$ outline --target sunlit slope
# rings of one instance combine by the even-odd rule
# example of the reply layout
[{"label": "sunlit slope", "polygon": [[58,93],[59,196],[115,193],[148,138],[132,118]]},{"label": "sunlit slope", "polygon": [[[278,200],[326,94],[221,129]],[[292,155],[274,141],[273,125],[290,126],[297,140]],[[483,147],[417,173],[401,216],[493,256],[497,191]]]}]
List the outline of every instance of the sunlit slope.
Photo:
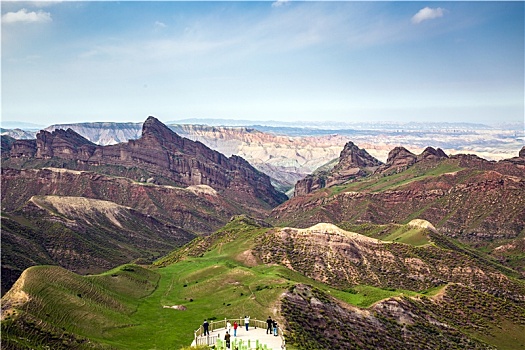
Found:
[{"label": "sunlit slope", "polygon": [[[35,348],[44,344],[61,344],[66,334],[73,339],[66,348],[157,349],[178,349],[191,343],[194,331],[205,317],[212,320],[249,315],[253,318],[264,319],[271,314],[284,327],[289,349],[326,348],[327,341],[336,348],[352,349],[352,344],[367,348],[381,343],[387,348],[406,341],[411,349],[425,349],[425,342],[440,338],[447,344],[474,344],[479,348],[490,348],[487,344],[500,345],[503,339],[513,336],[518,342],[525,343],[516,330],[525,324],[524,302],[525,288],[523,282],[510,277],[459,247],[445,249],[441,242],[436,242],[427,228],[420,228],[419,234],[427,239],[427,243],[414,245],[379,240],[323,223],[304,230],[267,227],[248,217],[238,217],[209,237],[199,237],[148,268],[126,265],[102,275],[81,277],[56,267],[41,267],[29,269],[2,302],[18,313],[2,323],[2,333],[13,345],[26,342]],[[464,319],[459,316],[476,314],[469,304],[461,301],[472,297],[482,302],[471,304],[481,312],[477,319]],[[349,332],[333,326],[342,322],[355,331]],[[400,227],[391,230],[413,231],[415,227]],[[480,333],[495,334],[491,339],[480,338]],[[508,323],[505,328],[498,328],[504,317]],[[492,319],[488,317],[489,309],[497,313]],[[346,272],[350,278],[343,277],[342,270]],[[48,338],[41,337],[44,329]]]}]

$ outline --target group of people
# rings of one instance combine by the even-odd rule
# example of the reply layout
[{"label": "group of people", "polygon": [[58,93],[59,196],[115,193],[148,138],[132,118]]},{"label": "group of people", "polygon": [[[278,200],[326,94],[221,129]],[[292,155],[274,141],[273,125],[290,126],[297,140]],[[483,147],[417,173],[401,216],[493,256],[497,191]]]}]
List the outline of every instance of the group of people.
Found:
[{"label": "group of people", "polygon": [[[269,315],[267,321],[267,327],[266,334],[272,334],[272,330],[274,336],[278,336],[278,325],[276,321],[272,319]],[[229,320],[226,323],[226,332],[224,340],[228,349],[230,348],[230,344],[231,332],[232,325]],[[204,329],[203,336],[209,335],[209,324],[206,318],[203,323],[203,331]],[[249,330],[250,316],[245,316],[244,319],[245,326],[247,331]],[[233,327],[233,333],[235,338],[237,335],[237,331],[239,324],[234,320]]]},{"label": "group of people", "polygon": [[274,336],[278,336],[278,325],[276,321],[274,320],[272,320],[271,316],[268,316],[268,319],[266,320],[267,326],[266,334],[272,334],[272,328]]}]

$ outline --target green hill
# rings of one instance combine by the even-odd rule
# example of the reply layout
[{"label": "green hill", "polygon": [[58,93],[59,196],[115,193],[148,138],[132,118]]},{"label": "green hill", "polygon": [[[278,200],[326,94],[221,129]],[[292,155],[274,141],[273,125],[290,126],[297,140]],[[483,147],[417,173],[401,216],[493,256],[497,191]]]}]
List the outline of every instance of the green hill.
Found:
[{"label": "green hill", "polygon": [[[11,349],[115,349],[179,349],[192,343],[194,330],[198,328],[204,318],[221,319],[249,314],[252,318],[265,319],[270,313],[284,326],[288,349],[325,349],[327,342],[338,348],[370,348],[382,344],[387,348],[395,348],[401,340],[411,345],[406,348],[424,349],[440,340],[451,347],[491,348],[511,349],[509,339],[514,339],[513,344],[525,344],[525,340],[519,331],[525,323],[524,283],[489,266],[481,258],[469,255],[459,247],[454,251],[433,242],[420,247],[399,243],[377,242],[387,247],[396,259],[404,261],[419,249],[430,248],[428,256],[419,252],[419,259],[434,259],[451,254],[462,263],[468,260],[470,269],[480,268],[491,276],[488,280],[478,277],[469,279],[471,287],[449,281],[444,274],[434,288],[407,288],[393,285],[383,286],[372,281],[355,284],[341,284],[301,270],[291,257],[286,264],[269,259],[282,245],[274,236],[288,231],[279,228],[265,227],[246,217],[238,217],[209,237],[200,237],[149,266],[126,265],[99,275],[80,276],[59,267],[41,266],[28,269],[2,300],[2,348]],[[332,228],[319,234],[327,239],[370,241],[374,240],[358,234],[346,233],[340,235]],[[310,251],[298,249],[298,259],[317,264]],[[368,257],[367,249],[355,245],[358,253]],[[414,229],[399,227],[393,232],[406,230],[400,237]],[[360,266],[364,271],[373,268],[372,263]],[[490,278],[499,279],[503,284],[492,283]],[[318,258],[323,259],[322,251],[318,251]],[[171,306],[183,306],[180,311]],[[334,326],[341,321],[346,326]],[[442,266],[452,263],[446,259]]]}]

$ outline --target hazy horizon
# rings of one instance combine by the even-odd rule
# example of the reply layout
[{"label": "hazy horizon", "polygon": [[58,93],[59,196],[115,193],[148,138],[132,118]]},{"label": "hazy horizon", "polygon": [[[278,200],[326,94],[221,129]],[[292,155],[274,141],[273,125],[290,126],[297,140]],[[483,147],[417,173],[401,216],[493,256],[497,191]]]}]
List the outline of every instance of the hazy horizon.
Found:
[{"label": "hazy horizon", "polygon": [[[436,121],[398,121],[392,120],[370,121],[340,121],[330,120],[326,121],[314,120],[306,122],[302,121],[281,121],[268,119],[266,120],[255,120],[220,118],[192,118],[170,119],[164,119],[154,116],[165,124],[206,124],[212,126],[277,126],[299,128],[315,127],[321,129],[326,125],[328,130],[331,127],[339,126],[340,128],[370,124],[376,125],[378,128],[382,125],[394,125],[407,126],[411,125],[420,126],[448,126],[446,125],[458,126],[462,125],[469,126],[486,126],[495,128],[505,126],[521,131],[525,124],[522,122],[502,122],[495,121],[488,123],[478,123],[471,121],[446,121],[442,122]],[[48,124],[9,120],[0,120],[0,126],[4,129],[12,129],[17,128],[31,130],[42,128],[46,128],[53,125],[58,125],[92,123],[98,123],[141,124],[148,118],[144,116],[144,120],[136,121],[127,120],[117,121],[109,119],[104,121],[88,121],[80,120],[69,122],[61,122]]]},{"label": "hazy horizon", "polygon": [[85,122],[143,122],[149,114],[166,121],[196,118],[310,123],[326,120],[333,122],[461,122],[486,124],[524,122],[524,2],[301,2],[287,1],[265,2],[80,2],[74,1],[40,2],[2,2],[2,120],[46,125]]}]

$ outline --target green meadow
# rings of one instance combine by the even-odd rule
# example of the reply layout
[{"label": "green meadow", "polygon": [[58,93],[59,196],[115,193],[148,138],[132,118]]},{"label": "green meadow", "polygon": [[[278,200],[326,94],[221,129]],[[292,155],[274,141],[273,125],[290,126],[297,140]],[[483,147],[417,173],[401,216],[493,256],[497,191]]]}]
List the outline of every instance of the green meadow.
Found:
[{"label": "green meadow", "polygon": [[[193,257],[190,252],[176,263],[166,264],[161,262],[156,266],[124,265],[99,275],[80,276],[61,268],[53,266],[33,267],[26,272],[23,290],[34,296],[24,309],[17,311],[25,322],[40,322],[39,328],[49,330],[46,334],[36,331],[19,334],[13,322],[22,322],[11,315],[2,323],[2,340],[19,344],[26,343],[37,349],[44,349],[52,337],[74,334],[99,344],[106,349],[178,349],[190,345],[194,337],[194,332],[205,320],[222,320],[226,318],[239,318],[249,314],[254,319],[265,319],[269,315],[277,317],[280,296],[297,283],[309,284],[347,303],[361,307],[369,307],[381,299],[401,295],[423,295],[412,291],[385,289],[362,285],[346,290],[339,290],[303,276],[282,266],[259,264],[242,254],[254,246],[257,236],[268,229],[251,226],[241,219],[230,224],[205,240],[211,242],[206,251]],[[175,309],[171,306],[183,306],[185,310]]]}]

